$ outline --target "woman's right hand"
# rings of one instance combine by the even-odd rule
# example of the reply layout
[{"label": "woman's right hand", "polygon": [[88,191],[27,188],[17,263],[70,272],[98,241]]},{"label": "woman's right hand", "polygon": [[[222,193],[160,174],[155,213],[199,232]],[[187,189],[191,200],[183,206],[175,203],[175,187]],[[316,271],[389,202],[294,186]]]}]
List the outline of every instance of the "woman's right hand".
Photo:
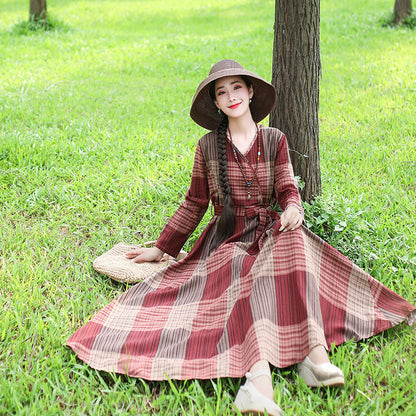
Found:
[{"label": "woman's right hand", "polygon": [[162,260],[164,254],[161,250],[156,247],[152,247],[150,248],[138,248],[126,253],[126,258],[131,259],[136,263],[158,261]]}]

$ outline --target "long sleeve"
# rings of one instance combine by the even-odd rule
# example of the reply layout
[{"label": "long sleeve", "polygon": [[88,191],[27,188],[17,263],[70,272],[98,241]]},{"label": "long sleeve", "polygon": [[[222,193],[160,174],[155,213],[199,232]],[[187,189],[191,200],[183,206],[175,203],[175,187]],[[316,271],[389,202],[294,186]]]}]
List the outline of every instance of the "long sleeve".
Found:
[{"label": "long sleeve", "polygon": [[298,190],[297,181],[294,175],[293,168],[290,159],[288,149],[286,136],[284,134],[278,143],[277,156],[276,155],[275,169],[274,186],[280,208],[283,210],[291,203],[301,206],[301,199]]},{"label": "long sleeve", "polygon": [[169,221],[165,227],[156,243],[156,247],[175,258],[188,238],[200,222],[206,211],[209,203],[209,189],[207,175],[207,167],[201,149],[199,141],[198,143],[195,155],[190,187],[183,202]]}]

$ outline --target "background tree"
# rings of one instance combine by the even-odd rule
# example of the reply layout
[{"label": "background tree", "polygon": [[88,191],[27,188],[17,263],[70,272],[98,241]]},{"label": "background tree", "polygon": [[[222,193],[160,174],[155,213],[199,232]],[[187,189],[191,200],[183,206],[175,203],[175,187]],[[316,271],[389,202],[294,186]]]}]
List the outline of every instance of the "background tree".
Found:
[{"label": "background tree", "polygon": [[46,1],[47,0],[30,0],[30,7],[29,18],[32,19],[37,20],[42,19],[46,19],[47,6]]},{"label": "background tree", "polygon": [[270,117],[270,125],[278,128],[284,132],[287,137],[295,173],[306,184],[301,193],[304,201],[309,202],[321,192],[321,182],[319,152],[319,77],[321,68],[319,43],[320,29],[320,0],[303,1],[291,0],[275,0],[275,16],[272,82],[277,92],[277,104]]},{"label": "background tree", "polygon": [[410,0],[395,0],[394,10],[395,20],[395,24],[397,24],[408,16],[410,16],[412,12],[412,1]]}]

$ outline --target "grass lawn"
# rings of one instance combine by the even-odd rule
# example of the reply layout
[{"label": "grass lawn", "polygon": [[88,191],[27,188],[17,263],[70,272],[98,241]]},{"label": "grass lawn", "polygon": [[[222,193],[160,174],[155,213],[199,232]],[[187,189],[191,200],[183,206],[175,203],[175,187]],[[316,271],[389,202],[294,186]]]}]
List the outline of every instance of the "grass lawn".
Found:
[{"label": "grass lawn", "polygon": [[[57,31],[19,35],[14,24],[27,18],[29,0],[0,0],[0,343],[0,415],[232,415],[231,404],[241,381],[233,379],[157,383],[93,371],[64,346],[67,338],[102,307],[127,288],[93,272],[92,260],[118,242],[142,242],[155,239],[187,191],[196,143],[205,131],[191,121],[188,110],[196,87],[218,59],[233,58],[265,78],[271,79],[274,8],[273,0],[201,0],[155,0],[49,0],[48,9],[64,26]],[[320,141],[323,194],[315,206],[307,207],[310,227],[375,277],[415,304],[416,300],[416,57],[416,30],[383,28],[379,21],[393,10],[393,0],[357,1],[321,1],[321,54],[323,70],[320,93]],[[415,330],[404,324],[362,343],[348,342],[337,349],[331,360],[343,369],[348,383],[341,389],[311,390],[300,380],[293,368],[274,370],[275,398],[288,415],[416,415],[414,394],[416,361]],[[207,219],[208,215],[184,248],[188,251]]]}]

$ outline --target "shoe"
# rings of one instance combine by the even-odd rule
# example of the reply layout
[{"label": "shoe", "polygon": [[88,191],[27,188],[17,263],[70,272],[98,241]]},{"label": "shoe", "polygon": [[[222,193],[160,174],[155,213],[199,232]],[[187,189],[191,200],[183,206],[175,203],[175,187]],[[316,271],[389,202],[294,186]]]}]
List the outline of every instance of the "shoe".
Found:
[{"label": "shoe", "polygon": [[338,386],[344,384],[344,375],[341,369],[334,365],[330,363],[326,363],[317,365],[313,363],[307,356],[302,362],[298,364],[298,368],[299,374],[308,386],[312,387],[329,386]]},{"label": "shoe", "polygon": [[259,392],[252,382],[252,380],[261,375],[266,375],[271,378],[269,371],[260,371],[253,374],[246,372],[246,383],[240,387],[234,402],[235,405],[242,414],[251,413],[264,415],[264,412],[267,411],[267,414],[271,416],[282,416],[283,413],[279,406],[273,401],[269,399]]}]

